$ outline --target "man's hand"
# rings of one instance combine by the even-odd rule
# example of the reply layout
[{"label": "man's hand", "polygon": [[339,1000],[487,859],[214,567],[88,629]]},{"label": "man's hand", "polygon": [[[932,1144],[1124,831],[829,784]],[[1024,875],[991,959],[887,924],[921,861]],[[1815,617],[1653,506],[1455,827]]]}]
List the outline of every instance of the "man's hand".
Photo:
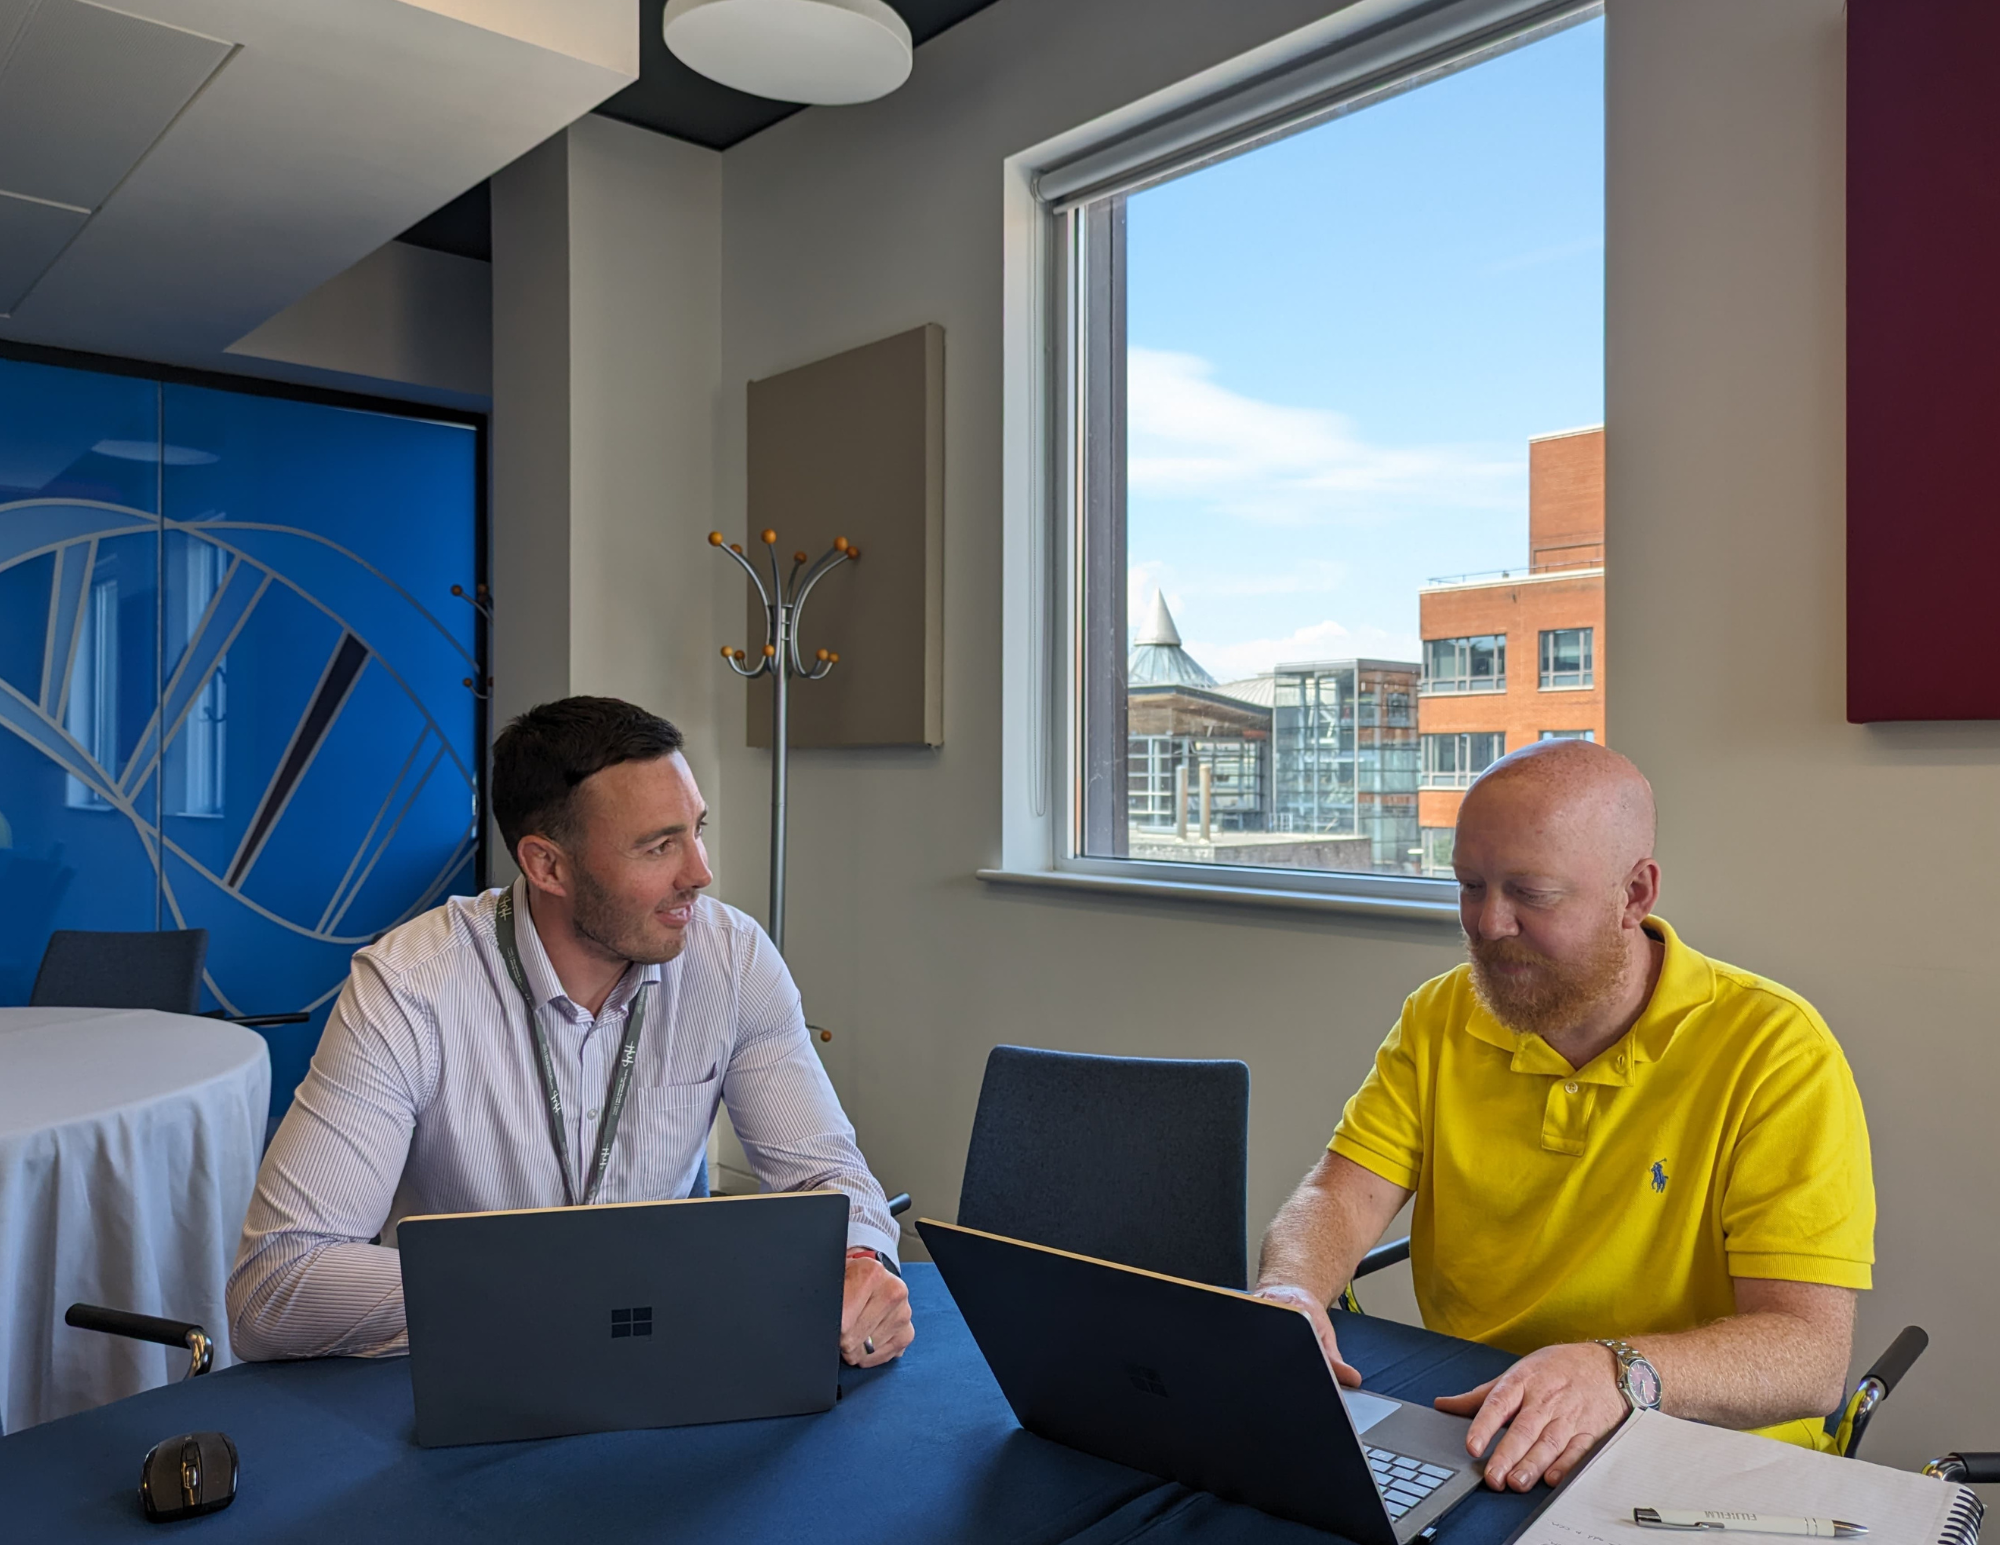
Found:
[{"label": "man's hand", "polygon": [[1581,1462],[1593,1445],[1623,1421],[1629,1408],[1616,1379],[1616,1359],[1607,1347],[1588,1343],[1548,1346],[1521,1359],[1502,1376],[1464,1394],[1439,1398],[1433,1403],[1441,1411],[1474,1418],[1467,1440],[1467,1451],[1477,1459],[1504,1426],[1510,1428],[1487,1459],[1484,1478],[1491,1489],[1526,1491],[1540,1478],[1554,1486]]},{"label": "man's hand", "polygon": [[915,1339],[907,1285],[870,1253],[846,1259],[840,1342],[841,1356],[846,1363],[860,1367],[874,1367],[899,1357]]},{"label": "man's hand", "polygon": [[1357,1389],[1362,1381],[1360,1373],[1342,1358],[1327,1309],[1310,1290],[1293,1284],[1269,1283],[1255,1289],[1253,1296],[1298,1309],[1308,1317],[1330,1370],[1338,1382]]}]

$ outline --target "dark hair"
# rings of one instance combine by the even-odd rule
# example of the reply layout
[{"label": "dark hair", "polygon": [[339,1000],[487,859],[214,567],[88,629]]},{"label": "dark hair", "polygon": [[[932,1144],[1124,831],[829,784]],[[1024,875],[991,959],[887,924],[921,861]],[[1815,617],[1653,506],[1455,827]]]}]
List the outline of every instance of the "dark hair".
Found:
[{"label": "dark hair", "polygon": [[493,813],[509,854],[518,858],[518,845],[525,835],[537,833],[561,844],[571,836],[574,791],[585,780],[605,768],[628,761],[649,761],[681,751],[685,738],[673,724],[635,705],[613,698],[575,696],[536,706],[513,720],[498,737],[493,748],[491,796]]}]

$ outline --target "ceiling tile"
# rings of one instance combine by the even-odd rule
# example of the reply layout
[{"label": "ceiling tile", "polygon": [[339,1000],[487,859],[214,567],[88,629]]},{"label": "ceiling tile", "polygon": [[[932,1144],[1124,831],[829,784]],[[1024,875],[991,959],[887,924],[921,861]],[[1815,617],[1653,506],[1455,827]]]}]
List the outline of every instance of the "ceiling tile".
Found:
[{"label": "ceiling tile", "polygon": [[0,190],[94,210],[155,141],[231,50],[227,43],[119,13],[79,0],[44,0],[18,38],[0,78]]},{"label": "ceiling tile", "polygon": [[0,192],[0,317],[9,314],[90,216],[87,211],[13,197]]}]

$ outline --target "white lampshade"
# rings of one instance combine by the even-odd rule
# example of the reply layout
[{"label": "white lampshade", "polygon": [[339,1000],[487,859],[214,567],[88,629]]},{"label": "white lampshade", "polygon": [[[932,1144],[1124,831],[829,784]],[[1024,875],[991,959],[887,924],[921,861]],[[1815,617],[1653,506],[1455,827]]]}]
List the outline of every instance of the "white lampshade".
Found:
[{"label": "white lampshade", "polygon": [[897,89],[912,71],[912,37],[902,17],[883,0],[669,0],[664,12],[663,34],[670,51],[698,73],[738,90],[775,100],[826,105],[849,104],[872,100]]}]

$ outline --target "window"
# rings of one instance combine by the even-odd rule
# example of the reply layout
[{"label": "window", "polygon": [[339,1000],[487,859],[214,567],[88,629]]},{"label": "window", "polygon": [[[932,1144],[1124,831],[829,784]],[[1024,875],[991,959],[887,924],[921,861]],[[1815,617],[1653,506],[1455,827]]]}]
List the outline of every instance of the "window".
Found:
[{"label": "window", "polygon": [[1554,740],[1576,740],[1595,741],[1596,735],[1594,729],[1577,729],[1575,730],[1542,730],[1538,738],[1543,741]]},{"label": "window", "polygon": [[1426,640],[1424,644],[1424,672],[1423,691],[1427,695],[1504,692],[1506,685],[1506,635]]},{"label": "window", "polygon": [[1423,765],[1422,787],[1440,789],[1466,788],[1482,772],[1505,753],[1505,733],[1498,731],[1448,734],[1426,734],[1422,735]]},{"label": "window", "polygon": [[[120,641],[119,588],[116,577],[96,580],[90,584],[82,624],[78,631],[65,715],[65,729],[107,787],[122,780],[118,730]],[[96,785],[72,774],[65,777],[65,802],[69,808],[110,811],[113,807]]]},{"label": "window", "polygon": [[[1507,694],[1506,637],[1536,638],[1540,614],[1515,598],[1539,572],[1534,554],[1586,542],[1597,503],[1587,464],[1602,415],[1603,29],[1598,7],[1555,0],[1446,0],[1320,52],[1243,90],[1036,167],[1032,188],[1055,223],[1058,280],[1041,290],[1056,308],[1060,529],[1062,691],[1052,755],[1068,772],[1054,863],[1098,873],[1169,863],[1419,878],[1448,867],[1452,797],[1505,750],[1503,705],[1449,701]],[[1560,519],[1543,528],[1530,499],[1543,480],[1561,496]],[[1542,480],[1543,439],[1584,467]],[[1267,886],[1274,877],[1218,876],[1215,882]]]},{"label": "window", "polygon": [[1543,630],[1540,635],[1540,686],[1542,690],[1564,690],[1588,688],[1594,686],[1594,666],[1593,657],[1594,629],[1590,628]]}]

